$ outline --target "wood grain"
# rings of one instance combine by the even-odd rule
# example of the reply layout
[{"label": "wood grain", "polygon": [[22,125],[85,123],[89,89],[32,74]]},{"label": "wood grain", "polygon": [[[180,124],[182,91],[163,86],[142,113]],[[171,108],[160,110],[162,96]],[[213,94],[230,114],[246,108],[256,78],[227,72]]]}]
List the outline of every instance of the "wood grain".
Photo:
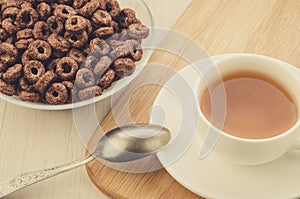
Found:
[{"label": "wood grain", "polygon": [[[300,68],[300,1],[296,0],[270,0],[266,1],[256,0],[194,0],[190,6],[174,27],[175,30],[183,33],[197,42],[211,55],[230,53],[250,53],[261,54],[277,58],[283,60]],[[155,172],[143,174],[129,174],[111,169],[96,160],[87,166],[88,174],[99,189],[113,198],[200,198],[181,186],[163,169]],[[147,122],[149,119],[149,114],[151,107],[160,88],[156,86],[150,85],[142,88],[138,88],[144,81],[158,79],[167,80],[169,76],[165,71],[153,72],[150,64],[134,83],[133,82],[111,112],[102,123],[102,127],[107,130],[111,129],[119,124],[125,124],[132,121],[139,122]],[[177,71],[182,68],[188,63],[178,56],[174,56],[167,52],[157,51],[153,56],[150,63],[159,63],[168,65]],[[114,118],[114,113],[127,111],[124,105],[129,101],[130,118]],[[100,136],[96,134],[95,139]]]}]

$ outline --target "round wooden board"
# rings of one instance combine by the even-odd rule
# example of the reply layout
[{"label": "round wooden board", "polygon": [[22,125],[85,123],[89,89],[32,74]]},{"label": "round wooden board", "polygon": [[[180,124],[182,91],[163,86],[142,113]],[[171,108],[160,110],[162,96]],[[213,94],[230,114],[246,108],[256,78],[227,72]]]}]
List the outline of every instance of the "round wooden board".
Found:
[{"label": "round wooden board", "polygon": [[88,175],[96,186],[103,192],[107,195],[112,198],[123,199],[138,199],[138,198],[142,199],[149,198],[153,199],[160,198],[174,198],[197,199],[202,199],[202,197],[196,195],[185,188],[177,182],[169,175],[165,169],[161,169],[153,172],[147,173],[136,174],[132,173],[127,173],[115,170],[105,165],[99,161],[95,160],[86,166]]}]

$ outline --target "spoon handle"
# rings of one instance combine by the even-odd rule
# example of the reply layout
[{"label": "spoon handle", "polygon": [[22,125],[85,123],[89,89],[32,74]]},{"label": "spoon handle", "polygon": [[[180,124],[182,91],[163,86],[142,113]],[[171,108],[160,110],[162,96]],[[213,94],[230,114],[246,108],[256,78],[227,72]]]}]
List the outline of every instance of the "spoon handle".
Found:
[{"label": "spoon handle", "polygon": [[57,167],[41,170],[36,171],[22,174],[18,176],[10,177],[8,177],[0,179],[0,198],[1,198],[10,194],[16,191],[24,188],[41,181],[52,177],[70,170],[77,168],[86,164],[94,160],[94,158],[91,154],[90,156],[74,162],[62,165]]}]

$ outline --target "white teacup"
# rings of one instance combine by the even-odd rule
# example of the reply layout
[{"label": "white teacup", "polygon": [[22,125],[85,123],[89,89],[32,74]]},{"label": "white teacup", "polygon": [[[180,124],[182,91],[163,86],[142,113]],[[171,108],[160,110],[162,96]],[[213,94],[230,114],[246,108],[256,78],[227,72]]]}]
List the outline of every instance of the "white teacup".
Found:
[{"label": "white teacup", "polygon": [[[202,133],[209,132],[204,139],[202,147],[211,147],[211,150],[223,158],[237,164],[246,165],[256,165],[266,163],[274,160],[280,157],[292,148],[299,145],[295,144],[299,136],[300,130],[299,131],[300,120],[299,116],[300,110],[300,73],[294,66],[279,60],[272,58],[259,55],[249,54],[236,54],[224,58],[216,63],[217,70],[220,74],[215,74],[216,69],[209,69],[204,72],[204,78],[199,79],[196,90],[196,96],[198,96],[198,101],[200,100],[207,86],[217,81],[222,76],[243,70],[252,71],[267,75],[281,85],[289,92],[297,107],[297,121],[290,129],[279,135],[270,138],[260,139],[249,139],[237,137],[226,133],[212,125],[206,118],[202,112],[200,106],[197,107],[200,120],[199,133],[204,134]],[[215,145],[210,144],[215,140],[216,141]]]}]

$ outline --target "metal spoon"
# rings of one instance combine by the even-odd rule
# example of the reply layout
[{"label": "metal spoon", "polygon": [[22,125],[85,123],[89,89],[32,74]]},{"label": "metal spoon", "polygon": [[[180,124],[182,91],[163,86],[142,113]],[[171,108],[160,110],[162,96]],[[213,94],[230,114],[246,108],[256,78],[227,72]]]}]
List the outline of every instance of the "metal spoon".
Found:
[{"label": "metal spoon", "polygon": [[71,163],[56,167],[23,174],[18,176],[4,178],[0,179],[0,198],[26,187],[41,181],[82,166],[92,161],[96,158],[103,159],[110,162],[128,162],[140,159],[155,154],[165,146],[166,146],[170,139],[170,133],[168,129],[157,125],[149,124],[137,124],[133,125],[130,125],[117,128],[110,131],[101,138],[97,145],[94,153],[89,156]]}]

